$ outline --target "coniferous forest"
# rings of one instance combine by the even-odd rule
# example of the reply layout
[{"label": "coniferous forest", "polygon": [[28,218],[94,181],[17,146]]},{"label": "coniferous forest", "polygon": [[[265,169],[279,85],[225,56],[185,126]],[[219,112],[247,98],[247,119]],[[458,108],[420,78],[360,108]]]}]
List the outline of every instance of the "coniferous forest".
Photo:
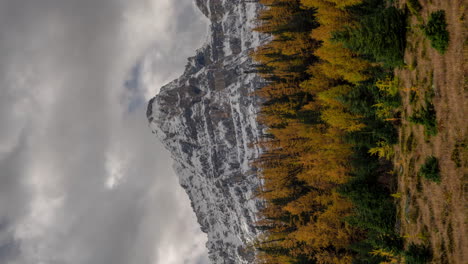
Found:
[{"label": "coniferous forest", "polygon": [[399,140],[398,129],[402,121],[402,102],[399,79],[394,76],[394,70],[406,67],[404,59],[409,12],[407,8],[399,8],[384,0],[259,0],[266,8],[261,12],[256,30],[272,36],[272,40],[250,54],[257,64],[256,70],[268,83],[256,93],[265,100],[258,121],[268,129],[257,144],[265,151],[253,164],[259,169],[263,184],[258,191],[258,196],[265,201],[265,208],[261,211],[257,227],[263,232],[254,245],[258,249],[257,263],[426,263],[431,257],[430,249],[426,244],[409,243],[398,231],[397,200],[401,195],[397,190],[397,178],[393,162],[395,147]]}]

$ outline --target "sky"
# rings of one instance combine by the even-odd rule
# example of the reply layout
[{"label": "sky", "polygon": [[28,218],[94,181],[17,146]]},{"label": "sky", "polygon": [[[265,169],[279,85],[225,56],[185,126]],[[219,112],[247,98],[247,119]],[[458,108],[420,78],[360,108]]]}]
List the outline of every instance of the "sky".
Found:
[{"label": "sky", "polygon": [[206,35],[208,22],[189,0],[0,0],[0,264],[203,264],[208,262],[205,246],[206,235],[201,233],[188,199],[171,168],[172,162],[168,154],[149,130],[145,114],[147,101],[156,94],[161,86],[181,74],[187,59],[201,44]]}]

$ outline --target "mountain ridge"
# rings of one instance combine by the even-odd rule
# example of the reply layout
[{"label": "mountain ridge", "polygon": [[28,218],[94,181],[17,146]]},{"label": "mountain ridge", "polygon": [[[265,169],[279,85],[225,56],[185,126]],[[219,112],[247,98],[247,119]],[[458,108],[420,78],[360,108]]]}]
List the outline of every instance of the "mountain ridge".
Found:
[{"label": "mountain ridge", "polygon": [[148,102],[147,117],[153,132],[170,152],[174,162],[173,166],[181,185],[187,192],[201,228],[208,236],[207,246],[212,263],[220,264],[243,263],[252,263],[256,253],[250,245],[259,232],[254,225],[258,211],[262,206],[261,201],[255,199],[255,191],[260,183],[255,169],[249,163],[259,155],[260,150],[250,143],[257,141],[263,129],[257,124],[256,119],[261,100],[253,92],[264,85],[264,80],[252,71],[252,62],[249,56],[249,52],[268,40],[268,36],[261,35],[253,30],[258,11],[263,8],[259,3],[240,0],[223,1],[195,0],[202,13],[210,19],[211,23],[207,41],[188,61],[184,73],[177,79],[162,87],[159,94]]}]

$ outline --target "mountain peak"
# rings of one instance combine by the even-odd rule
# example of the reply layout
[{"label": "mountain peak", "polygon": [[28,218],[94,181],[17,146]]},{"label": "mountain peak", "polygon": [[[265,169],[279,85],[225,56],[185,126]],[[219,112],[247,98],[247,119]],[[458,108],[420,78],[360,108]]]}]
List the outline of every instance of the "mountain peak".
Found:
[{"label": "mountain peak", "polygon": [[256,118],[261,100],[251,94],[263,85],[263,81],[258,75],[251,73],[252,63],[248,52],[267,40],[267,36],[260,35],[252,30],[256,19],[257,12],[262,8],[259,4],[237,0],[222,1],[196,0],[196,4],[211,21],[208,41],[188,61],[184,74],[164,87],[148,104],[147,116],[152,130],[170,152],[174,160],[174,167],[181,185],[188,194],[202,231],[208,234],[208,249],[212,263],[252,263],[255,253],[249,245],[258,233],[254,226],[261,202],[253,197],[259,182],[256,171],[248,164],[259,155],[259,150],[250,144],[256,141],[263,129],[257,125]]}]

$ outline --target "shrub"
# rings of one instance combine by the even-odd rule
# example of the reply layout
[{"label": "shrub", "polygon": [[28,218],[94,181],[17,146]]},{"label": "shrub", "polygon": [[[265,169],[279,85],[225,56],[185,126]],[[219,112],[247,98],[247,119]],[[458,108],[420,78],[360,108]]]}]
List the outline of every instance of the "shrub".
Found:
[{"label": "shrub", "polygon": [[412,243],[411,243],[408,248],[409,249],[404,252],[405,259],[405,263],[408,264],[422,264],[426,263],[430,261],[432,257],[432,255],[431,251],[429,247],[424,245],[419,245]]},{"label": "shrub", "polygon": [[464,158],[468,152],[468,145],[465,143],[467,142],[457,142],[451,156],[451,160],[455,163],[456,167],[459,168],[463,166],[464,161],[464,159],[466,163],[466,158]]},{"label": "shrub", "polygon": [[407,0],[407,6],[410,12],[414,15],[419,16],[419,13],[422,9],[422,7],[418,0]]},{"label": "shrub", "polygon": [[428,180],[439,183],[441,182],[439,164],[438,159],[432,156],[428,156],[430,157],[427,157],[425,162],[420,168],[419,173],[418,175]]},{"label": "shrub", "polygon": [[437,125],[436,114],[434,106],[431,102],[426,102],[427,107],[420,109],[422,110],[417,111],[411,116],[409,117],[409,121],[413,123],[423,125],[425,129],[425,135],[428,136],[434,136],[438,134]]},{"label": "shrub", "polygon": [[449,33],[447,30],[447,24],[445,18],[445,11],[440,10],[430,14],[428,23],[424,26],[422,28],[425,35],[431,42],[431,46],[443,55],[446,51],[449,43]]}]

